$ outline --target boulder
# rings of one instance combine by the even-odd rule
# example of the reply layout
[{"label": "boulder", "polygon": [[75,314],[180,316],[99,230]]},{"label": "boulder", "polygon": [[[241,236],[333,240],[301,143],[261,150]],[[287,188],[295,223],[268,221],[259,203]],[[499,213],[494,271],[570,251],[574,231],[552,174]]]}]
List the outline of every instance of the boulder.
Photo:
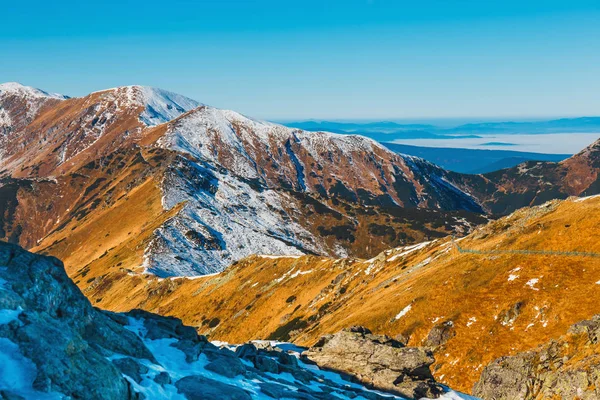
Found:
[{"label": "boulder", "polygon": [[453,321],[447,321],[436,325],[431,329],[425,342],[425,346],[430,347],[434,349],[447,343],[449,339],[450,339],[456,335]]},{"label": "boulder", "polygon": [[183,394],[188,400],[252,400],[250,394],[238,387],[230,385],[198,375],[184,377],[175,383],[179,393]]},{"label": "boulder", "polygon": [[216,358],[208,364],[206,365],[206,369],[229,378],[244,374],[246,369],[243,363],[237,358],[223,356]]},{"label": "boulder", "polygon": [[308,393],[304,393],[292,390],[283,385],[272,383],[265,382],[259,384],[261,391],[266,395],[272,398],[277,399],[293,399],[312,400],[316,400],[316,398]]},{"label": "boulder", "polygon": [[142,382],[142,377],[141,375],[145,374],[149,371],[148,367],[141,364],[137,361],[128,357],[123,358],[115,359],[111,362],[119,369],[119,371],[123,374],[128,376],[138,383]]},{"label": "boulder", "polygon": [[[138,396],[132,392],[129,383],[107,357],[116,353],[136,358],[144,358],[154,361],[153,355],[145,346],[140,338],[117,322],[106,313],[95,309],[69,278],[59,260],[27,252],[15,245],[0,242],[0,282],[3,282],[0,296],[2,307],[8,310],[22,310],[16,313],[16,319],[10,323],[0,325],[0,339],[35,365],[36,374],[31,388],[41,392],[58,392],[74,398],[115,399],[132,399]],[[2,394],[9,398],[14,394]]]},{"label": "boulder", "polygon": [[162,371],[155,376],[153,380],[157,383],[161,385],[166,385],[172,383],[170,375],[167,372],[163,371]]},{"label": "boulder", "polygon": [[392,391],[408,398],[435,397],[443,393],[443,388],[435,382],[429,368],[434,361],[432,354],[425,349],[406,347],[398,341],[383,335],[374,335],[368,329],[361,327],[352,327],[333,335],[329,335],[320,339],[315,346],[304,352],[302,356],[316,363],[320,367],[346,373],[363,383],[382,390]]},{"label": "boulder", "polygon": [[255,345],[251,343],[245,343],[245,344],[238,346],[235,351],[235,354],[240,358],[252,360],[253,359],[257,356],[258,352],[258,351]]},{"label": "boulder", "polygon": [[256,357],[253,363],[256,369],[262,372],[279,373],[279,364],[273,359],[269,357],[260,355]]}]

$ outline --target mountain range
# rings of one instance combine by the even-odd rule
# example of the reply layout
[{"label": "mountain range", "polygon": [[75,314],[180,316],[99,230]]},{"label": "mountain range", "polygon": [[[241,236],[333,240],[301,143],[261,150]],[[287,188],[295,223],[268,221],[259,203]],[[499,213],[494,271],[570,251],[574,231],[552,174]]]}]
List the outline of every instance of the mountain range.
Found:
[{"label": "mountain range", "polygon": [[450,171],[468,174],[483,174],[513,167],[529,161],[544,161],[559,162],[568,158],[573,154],[549,154],[507,150],[477,149],[417,146],[394,143],[384,142],[385,146],[398,153],[411,155],[425,159],[445,169]]},{"label": "mountain range", "polygon": [[313,121],[314,120],[283,122],[287,126],[312,131],[330,131],[340,133],[359,133],[387,142],[397,139],[416,138],[469,137],[475,137],[479,135],[500,134],[516,135],[523,134],[542,134],[567,132],[574,133],[595,133],[600,132],[600,117],[579,117],[577,118],[566,118],[538,121],[518,121],[482,122],[458,124],[454,126],[440,126],[431,124],[400,123],[391,121],[363,122]]},{"label": "mountain range", "polygon": [[[531,161],[485,174],[463,174],[447,170],[418,157],[397,153],[372,139],[357,135],[303,130],[249,118],[233,111],[218,109],[164,90],[140,86],[119,87],[72,98],[13,83],[0,85],[0,238],[31,251],[60,258],[69,276],[94,306],[120,312],[141,309],[178,318],[212,340],[225,340],[239,343],[257,339],[326,346],[319,338],[355,325],[366,326],[378,334],[399,335],[396,342],[433,352],[431,376],[455,389],[493,397],[509,389],[495,383],[504,372],[492,366],[478,384],[481,373],[499,357],[526,351],[564,333],[569,326],[600,312],[593,301],[596,288],[596,230],[600,176],[600,140],[561,162]],[[368,330],[356,328],[351,333],[365,336]]]}]

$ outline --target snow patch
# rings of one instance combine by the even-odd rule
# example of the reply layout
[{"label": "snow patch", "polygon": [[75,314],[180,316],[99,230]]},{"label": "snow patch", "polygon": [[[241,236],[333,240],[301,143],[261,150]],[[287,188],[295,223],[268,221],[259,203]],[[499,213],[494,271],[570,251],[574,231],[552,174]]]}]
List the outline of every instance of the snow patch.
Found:
[{"label": "snow patch", "polygon": [[407,314],[412,308],[412,306],[413,305],[409,304],[398,313],[394,318],[394,320],[397,320],[401,318]]},{"label": "snow patch", "polygon": [[597,195],[594,195],[582,197],[577,198],[572,201],[576,202],[582,202],[596,198],[599,198],[600,196],[600,194],[595,194]]},{"label": "snow patch", "polygon": [[402,252],[398,254],[396,254],[391,257],[387,259],[387,262],[391,262],[401,257],[403,257],[416,251],[422,249],[431,243],[430,241],[426,241],[428,242],[424,242],[409,246],[406,246],[398,249],[402,250]]},{"label": "snow patch", "polygon": [[39,392],[33,389],[33,383],[37,375],[37,369],[34,363],[29,359],[23,356],[17,344],[5,338],[0,338],[0,390],[5,390],[21,396],[27,399],[50,400],[57,400],[65,397],[58,393],[49,393]]},{"label": "snow patch", "polygon": [[537,291],[540,289],[535,287],[535,285],[539,282],[539,278],[533,278],[529,280],[525,285],[530,287],[533,290]]},{"label": "snow patch", "polygon": [[61,94],[55,93],[49,93],[39,89],[28,86],[26,86],[16,82],[8,82],[6,83],[0,84],[0,96],[7,95],[17,95],[21,97],[36,98],[36,99],[43,98],[52,98],[64,100],[70,97]]},{"label": "snow patch", "polygon": [[0,309],[0,325],[2,325],[10,323],[10,322],[18,320],[19,315],[22,313],[22,310],[19,306],[19,308],[15,310],[5,309]]}]

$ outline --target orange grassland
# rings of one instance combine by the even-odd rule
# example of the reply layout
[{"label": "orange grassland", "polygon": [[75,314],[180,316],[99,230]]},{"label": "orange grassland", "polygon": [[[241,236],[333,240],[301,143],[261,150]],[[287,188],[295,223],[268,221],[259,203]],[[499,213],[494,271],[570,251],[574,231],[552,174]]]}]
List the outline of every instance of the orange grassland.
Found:
[{"label": "orange grassland", "polygon": [[[172,214],[160,208],[160,192],[150,180],[91,221],[64,234],[72,236],[66,242],[52,234],[35,249],[62,258],[71,277],[96,306],[116,311],[138,308],[178,317],[212,339],[234,342],[271,338],[289,340],[301,345],[311,345],[322,335],[353,325],[363,325],[378,333],[410,336],[410,345],[423,345],[433,326],[452,321],[452,338],[435,349],[434,375],[440,381],[458,390],[469,392],[486,364],[498,357],[530,349],[564,334],[570,325],[600,312],[600,257],[587,256],[460,253],[450,238],[436,240],[417,249],[401,248],[386,251],[371,259],[334,259],[314,256],[290,257],[253,256],[237,262],[220,274],[192,279],[183,278],[161,279],[143,272],[143,247],[155,228]],[[522,209],[509,216],[483,226],[456,243],[464,249],[487,251],[504,250],[542,250],[600,252],[600,197],[552,201],[542,206]]]}]

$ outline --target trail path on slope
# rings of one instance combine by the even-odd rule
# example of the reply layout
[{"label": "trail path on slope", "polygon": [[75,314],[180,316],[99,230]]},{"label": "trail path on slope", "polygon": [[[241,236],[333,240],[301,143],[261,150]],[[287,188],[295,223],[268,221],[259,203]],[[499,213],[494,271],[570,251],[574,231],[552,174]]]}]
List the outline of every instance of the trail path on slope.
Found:
[{"label": "trail path on slope", "polygon": [[600,258],[600,253],[592,252],[567,251],[551,250],[523,250],[517,249],[513,250],[509,249],[501,250],[484,250],[466,249],[457,244],[453,236],[452,240],[453,244],[457,250],[461,253],[485,255],[548,255],[561,256],[584,257],[596,257]]}]

